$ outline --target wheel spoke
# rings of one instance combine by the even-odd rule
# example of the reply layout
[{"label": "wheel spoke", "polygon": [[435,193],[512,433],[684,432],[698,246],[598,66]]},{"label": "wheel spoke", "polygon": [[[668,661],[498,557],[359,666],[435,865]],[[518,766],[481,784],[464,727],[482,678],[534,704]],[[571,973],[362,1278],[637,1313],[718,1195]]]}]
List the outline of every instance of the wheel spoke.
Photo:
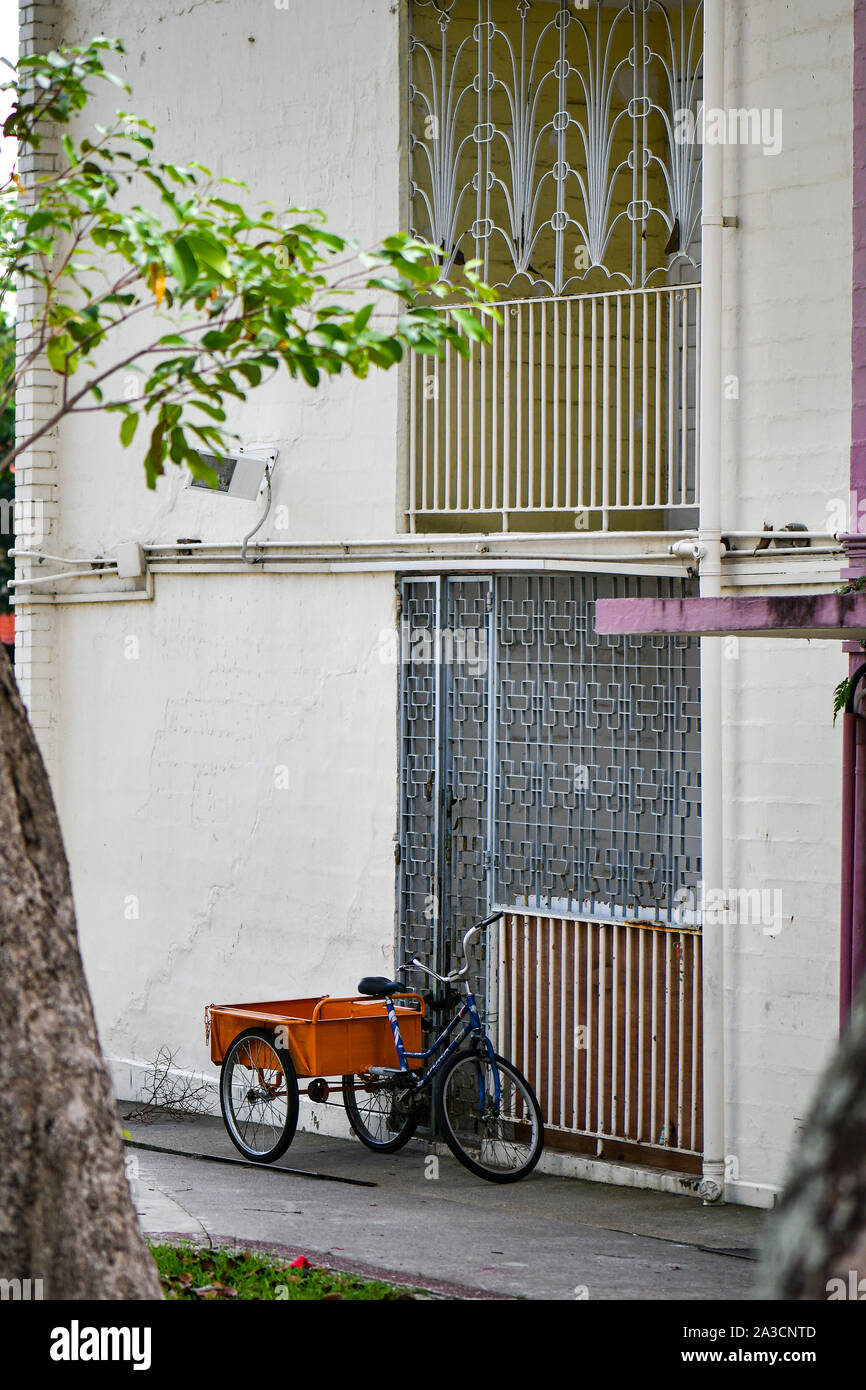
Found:
[{"label": "wheel spoke", "polygon": [[365,1076],[344,1079],[344,1101],[349,1120],[358,1137],[370,1147],[391,1150],[401,1147],[411,1136],[416,1126],[407,1085]]},{"label": "wheel spoke", "polygon": [[280,1056],[266,1038],[254,1036],[240,1039],[230,1048],[224,1063],[224,1073],[221,1084],[226,1123],[239,1148],[252,1157],[260,1158],[272,1154],[283,1138],[292,1120],[292,1087],[296,1082],[288,1076]]},{"label": "wheel spoke", "polygon": [[442,1090],[443,1118],[457,1146],[479,1167],[494,1177],[519,1176],[523,1170],[533,1166],[542,1138],[538,1115],[528,1084],[508,1067],[494,1062],[488,1057],[469,1056],[460,1058],[446,1076]]}]

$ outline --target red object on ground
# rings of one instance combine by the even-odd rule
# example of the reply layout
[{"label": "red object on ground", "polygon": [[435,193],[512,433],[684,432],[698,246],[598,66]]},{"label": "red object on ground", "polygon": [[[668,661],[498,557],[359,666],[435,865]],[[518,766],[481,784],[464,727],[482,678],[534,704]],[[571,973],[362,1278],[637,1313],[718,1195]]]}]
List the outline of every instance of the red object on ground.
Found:
[{"label": "red object on ground", "polygon": [[14,645],[15,635],[15,619],[13,613],[0,613],[0,641],[7,645]]},{"label": "red object on ground", "polygon": [[312,1268],[311,1262],[304,1256],[300,1256],[290,1263],[290,1268],[295,1268],[304,1270]]}]

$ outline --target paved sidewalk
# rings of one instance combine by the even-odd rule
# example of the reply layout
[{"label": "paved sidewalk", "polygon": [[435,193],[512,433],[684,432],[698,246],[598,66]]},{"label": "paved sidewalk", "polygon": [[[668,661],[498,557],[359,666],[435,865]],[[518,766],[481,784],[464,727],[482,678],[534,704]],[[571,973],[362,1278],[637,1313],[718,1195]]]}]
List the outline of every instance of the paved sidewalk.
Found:
[{"label": "paved sidewalk", "polygon": [[[743,1207],[705,1207],[696,1199],[535,1174],[517,1184],[502,1187],[474,1178],[449,1155],[439,1159],[437,1178],[424,1176],[431,1168],[426,1147],[414,1141],[398,1154],[377,1156],[355,1141],[299,1133],[280,1163],[256,1169],[131,1148],[133,1187],[144,1231],[181,1233],[216,1242],[225,1239],[291,1247],[337,1267],[386,1271],[409,1282],[442,1281],[461,1287],[456,1296],[497,1296],[561,1300],[744,1300],[750,1297],[758,1266],[748,1257],[758,1243],[766,1213]],[[163,1148],[238,1158],[219,1118],[203,1117],[182,1120],[122,1121],[133,1140]],[[285,1171],[292,1168],[351,1181],[319,1180]]]}]

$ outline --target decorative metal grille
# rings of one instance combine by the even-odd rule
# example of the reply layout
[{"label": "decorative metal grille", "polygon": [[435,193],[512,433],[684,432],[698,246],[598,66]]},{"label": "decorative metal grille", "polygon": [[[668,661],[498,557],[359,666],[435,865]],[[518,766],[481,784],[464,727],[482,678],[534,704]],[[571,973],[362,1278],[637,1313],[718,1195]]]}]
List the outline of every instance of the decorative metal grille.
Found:
[{"label": "decorative metal grille", "polygon": [[[441,670],[435,647],[439,625],[439,579],[409,582],[403,589],[403,640],[400,652],[401,695],[400,830],[399,836],[400,924],[398,958],[417,956],[434,966],[439,957],[437,932],[440,780],[438,685]],[[411,635],[411,650],[406,644]]]},{"label": "decorative metal grille", "polygon": [[[449,968],[459,934],[486,913],[489,894],[488,816],[489,812],[489,638],[491,622],[492,582],[488,579],[435,579],[404,582],[401,642],[402,735],[400,857],[400,955],[417,956],[442,973]],[[482,998],[486,987],[481,969],[473,981]],[[475,958],[479,967],[485,955],[479,942]]]},{"label": "decorative metal grille", "polygon": [[459,933],[494,905],[611,920],[670,921],[678,890],[695,888],[699,880],[699,663],[697,642],[687,638],[608,638],[594,634],[595,599],[630,595],[675,596],[689,589],[676,581],[573,575],[409,580],[403,585],[401,818],[399,838],[401,950],[445,965]]},{"label": "decorative metal grille", "polygon": [[605,288],[609,276],[631,288],[645,287],[653,278],[695,280],[700,257],[700,146],[677,139],[677,111],[698,109],[702,77],[702,0],[586,0],[412,0],[410,50],[410,173],[414,231],[441,247],[445,275],[472,257],[481,260],[486,280],[515,294],[560,294]]},{"label": "decorative metal grille", "polygon": [[676,581],[652,581],[601,576],[509,577],[500,579],[496,617],[495,805],[493,813],[494,901],[603,918],[669,919],[677,889],[696,887],[699,876],[699,654],[697,641],[683,637],[607,638],[594,633],[594,602],[601,597],[682,593]]}]

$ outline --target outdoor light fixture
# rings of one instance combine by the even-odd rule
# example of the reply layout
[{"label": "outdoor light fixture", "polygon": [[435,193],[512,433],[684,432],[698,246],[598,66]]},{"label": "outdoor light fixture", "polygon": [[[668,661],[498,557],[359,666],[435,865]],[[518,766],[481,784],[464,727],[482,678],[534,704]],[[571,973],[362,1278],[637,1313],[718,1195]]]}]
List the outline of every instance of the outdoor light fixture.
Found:
[{"label": "outdoor light fixture", "polygon": [[188,487],[205,490],[213,495],[223,495],[252,501],[258,497],[276,462],[276,450],[258,454],[248,454],[241,448],[237,453],[219,456],[198,451],[202,462],[215,471],[219,480],[214,488],[206,480],[189,476]]}]

